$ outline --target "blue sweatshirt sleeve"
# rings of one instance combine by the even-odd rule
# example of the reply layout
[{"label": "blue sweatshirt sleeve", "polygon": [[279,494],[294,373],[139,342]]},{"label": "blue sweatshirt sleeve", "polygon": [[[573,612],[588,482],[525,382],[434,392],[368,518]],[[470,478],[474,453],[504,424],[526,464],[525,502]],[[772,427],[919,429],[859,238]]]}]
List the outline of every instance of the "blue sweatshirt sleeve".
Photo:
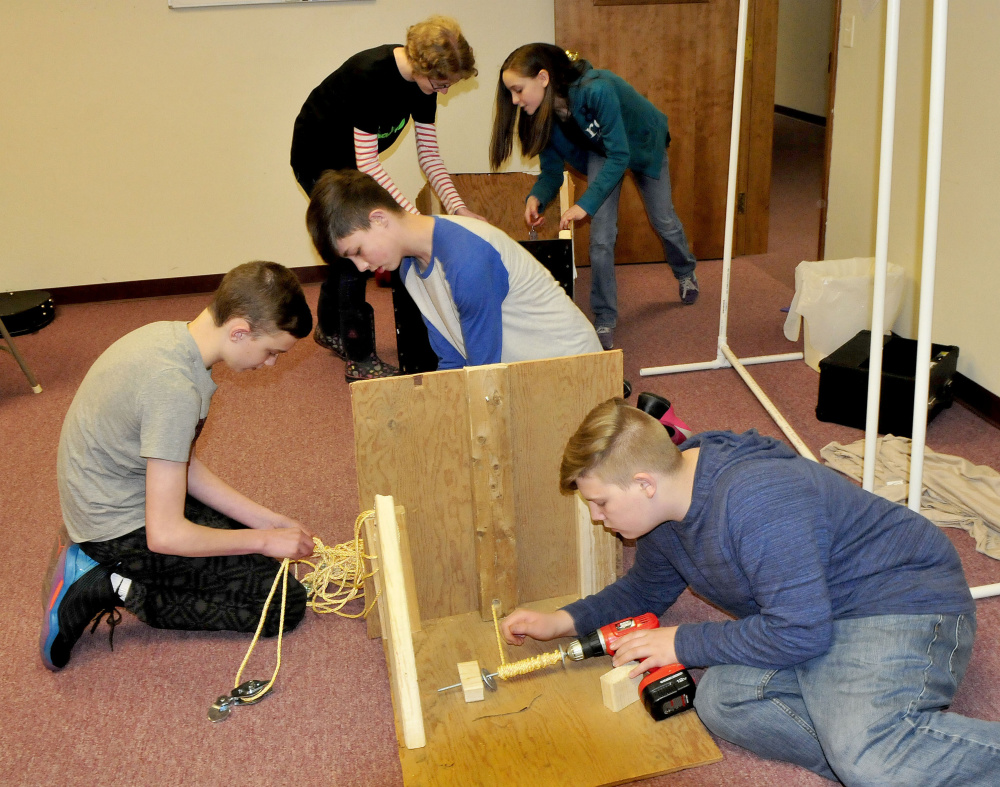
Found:
[{"label": "blue sweatshirt sleeve", "polygon": [[733,565],[727,569],[733,574],[741,572],[750,586],[750,596],[756,612],[732,621],[680,625],[674,642],[678,658],[687,666],[704,667],[722,664],[736,664],[766,668],[781,668],[797,664],[826,652],[832,643],[833,613],[824,567],[828,559],[830,526],[817,490],[800,479],[782,478],[780,483],[748,481],[734,486],[727,498],[729,529],[733,536]]},{"label": "blue sweatshirt sleeve", "polygon": [[551,144],[541,151],[539,158],[541,172],[528,196],[534,196],[540,201],[540,213],[556,197],[563,183],[564,159],[554,146]]},{"label": "blue sweatshirt sleeve", "polygon": [[497,249],[483,238],[465,230],[459,232],[435,234],[435,254],[442,262],[443,271],[458,312],[466,354],[466,364],[470,366],[497,363],[501,361],[503,342],[503,328],[502,305],[510,289],[508,272]]},{"label": "blue sweatshirt sleeve", "polygon": [[563,607],[572,617],[578,634],[586,634],[604,625],[624,618],[651,612],[659,616],[669,608],[685,589],[687,584],[647,535],[638,540],[636,546],[635,563],[625,576],[595,594]]}]

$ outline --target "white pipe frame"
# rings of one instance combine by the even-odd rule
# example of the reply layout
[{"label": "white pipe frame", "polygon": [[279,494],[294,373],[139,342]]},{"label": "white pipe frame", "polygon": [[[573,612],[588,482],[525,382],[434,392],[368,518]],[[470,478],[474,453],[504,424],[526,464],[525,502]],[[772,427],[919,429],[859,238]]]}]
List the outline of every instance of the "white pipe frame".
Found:
[{"label": "white pipe frame", "polygon": [[791,426],[744,367],[748,365],[798,360],[803,358],[803,353],[791,353],[768,355],[738,359],[727,344],[727,329],[735,208],[736,181],[737,177],[748,10],[748,0],[741,0],[739,9],[730,150],[727,193],[726,215],[717,358],[712,361],[646,368],[640,369],[640,376],[645,376],[727,368],[734,368],[800,454],[816,462],[815,457]]},{"label": "white pipe frame", "polygon": [[[948,0],[934,0],[927,170],[916,372],[914,397],[909,508],[919,513],[926,431],[940,185],[946,51]],[[881,380],[888,239],[898,60],[899,0],[889,0],[887,7],[879,183],[876,226],[876,257],[871,330],[865,447],[862,487],[871,492],[873,488],[878,441],[877,436]],[[816,458],[747,371],[745,365],[803,359],[802,352],[738,359],[727,345],[727,324],[733,236],[736,177],[742,102],[748,0],[740,0],[728,184],[718,346],[716,360],[640,369],[640,376],[734,368],[800,454],[816,462]],[[970,588],[974,599],[1000,595],[1000,583]]]}]

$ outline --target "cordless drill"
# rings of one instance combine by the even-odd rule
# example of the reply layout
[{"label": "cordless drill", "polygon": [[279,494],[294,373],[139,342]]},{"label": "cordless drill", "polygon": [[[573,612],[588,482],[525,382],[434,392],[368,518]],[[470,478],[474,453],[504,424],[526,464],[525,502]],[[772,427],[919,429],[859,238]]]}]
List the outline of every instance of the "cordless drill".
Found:
[{"label": "cordless drill", "polygon": [[616,650],[617,642],[626,634],[633,631],[655,629],[659,627],[658,618],[652,613],[645,613],[639,616],[626,618],[604,626],[570,643],[565,651],[570,659],[577,661],[596,656],[613,655]]},{"label": "cordless drill", "polygon": [[[654,720],[659,721],[692,707],[695,694],[695,684],[687,670],[679,662],[649,671],[640,683],[638,691],[641,702]],[[570,659],[579,661],[590,657],[615,654],[619,639],[631,631],[655,629],[659,627],[659,621],[653,613],[645,613],[636,617],[626,618],[607,625],[570,643],[566,650]]]}]

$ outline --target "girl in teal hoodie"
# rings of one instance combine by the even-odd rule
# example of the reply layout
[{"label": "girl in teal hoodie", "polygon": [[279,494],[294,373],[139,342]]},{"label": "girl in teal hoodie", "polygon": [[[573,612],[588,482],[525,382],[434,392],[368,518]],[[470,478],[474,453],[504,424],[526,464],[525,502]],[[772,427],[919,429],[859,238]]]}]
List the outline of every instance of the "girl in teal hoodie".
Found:
[{"label": "girl in teal hoodie", "polygon": [[666,259],[679,283],[681,302],[693,305],[699,292],[695,271],[696,262],[672,203],[667,150],[670,140],[666,116],[624,80],[610,71],[599,69],[551,44],[536,43],[522,46],[509,55],[501,69],[490,153],[491,165],[495,171],[511,156],[515,124],[523,155],[540,157],[541,173],[526,201],[525,220],[531,228],[540,224],[545,206],[559,193],[565,163],[587,175],[588,186],[577,202],[562,215],[559,229],[568,229],[574,222],[591,216],[590,255],[592,274],[591,304],[596,328],[605,349],[611,349],[617,318],[617,299],[614,266],[618,205],[622,180],[627,169],[632,171],[649,219],[662,242]]}]

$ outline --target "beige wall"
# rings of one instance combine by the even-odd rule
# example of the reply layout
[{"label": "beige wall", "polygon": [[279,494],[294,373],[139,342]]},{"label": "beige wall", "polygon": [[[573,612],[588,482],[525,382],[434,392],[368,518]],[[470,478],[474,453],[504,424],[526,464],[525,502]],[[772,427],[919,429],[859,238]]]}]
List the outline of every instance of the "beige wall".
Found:
[{"label": "beige wall", "polygon": [[834,0],[780,0],[778,15],[775,104],[819,116],[825,117],[827,110],[828,78],[828,62],[831,40],[831,28]]},{"label": "beige wall", "polygon": [[[995,196],[1000,156],[995,140],[1000,114],[1000,59],[993,44],[1000,33],[1000,5],[990,0],[953,0],[950,4],[944,140],[933,334],[933,341],[960,346],[959,371],[989,390],[1000,395],[1000,362],[991,344],[1000,331],[996,295],[1000,288],[1000,268],[995,263],[1000,204]],[[867,17],[860,0],[843,0],[841,25],[849,14],[855,16],[854,48],[840,47],[837,84],[825,257],[832,259],[874,254],[886,5],[879,2]],[[893,329],[907,337],[916,335],[922,249],[928,97],[930,72],[931,0],[902,2],[888,258],[908,271],[903,310]]]},{"label": "beige wall", "polygon": [[[476,53],[480,75],[439,98],[438,125],[442,154],[451,171],[485,171],[498,65],[512,49],[528,40],[554,40],[553,1],[513,0],[503,3],[414,0],[272,5],[170,10],[166,0],[144,0],[135,3],[14,0],[0,4],[0,261],[0,288],[14,290],[217,273],[252,258],[272,259],[293,267],[318,263],[304,228],[305,199],[287,164],[292,123],[308,92],[350,55],[369,46],[404,40],[406,27],[434,12],[457,17]],[[384,162],[406,195],[414,199],[424,181],[417,165],[412,130],[407,131]]]}]

